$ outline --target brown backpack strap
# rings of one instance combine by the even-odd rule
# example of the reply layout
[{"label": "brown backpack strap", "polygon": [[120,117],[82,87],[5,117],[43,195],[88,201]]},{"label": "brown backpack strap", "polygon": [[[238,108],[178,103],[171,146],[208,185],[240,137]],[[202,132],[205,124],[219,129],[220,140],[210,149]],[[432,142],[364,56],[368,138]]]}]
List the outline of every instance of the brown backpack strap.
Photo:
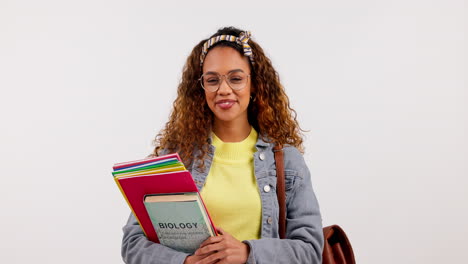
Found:
[{"label": "brown backpack strap", "polygon": [[278,200],[279,208],[279,234],[281,239],[286,238],[286,203],[285,186],[284,163],[284,156],[283,152],[282,145],[276,145],[273,150],[274,152],[276,166],[277,184],[276,188]]}]

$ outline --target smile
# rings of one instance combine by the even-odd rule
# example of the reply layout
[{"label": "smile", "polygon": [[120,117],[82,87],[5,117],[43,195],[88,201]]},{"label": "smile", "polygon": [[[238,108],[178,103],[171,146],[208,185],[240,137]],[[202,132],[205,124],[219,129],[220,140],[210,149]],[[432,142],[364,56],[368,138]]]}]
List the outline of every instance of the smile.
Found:
[{"label": "smile", "polygon": [[226,110],[227,109],[231,108],[236,102],[235,100],[221,100],[216,102],[216,105],[222,109]]}]

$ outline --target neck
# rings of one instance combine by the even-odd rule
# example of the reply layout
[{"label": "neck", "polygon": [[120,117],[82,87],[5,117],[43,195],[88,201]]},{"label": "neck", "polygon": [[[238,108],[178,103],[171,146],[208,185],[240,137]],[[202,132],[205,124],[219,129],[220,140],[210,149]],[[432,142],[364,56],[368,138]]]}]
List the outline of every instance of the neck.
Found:
[{"label": "neck", "polygon": [[234,124],[233,122],[226,122],[219,120],[215,120],[213,127],[213,131],[219,139],[220,139],[224,142],[239,142],[243,140],[248,137],[251,131],[251,127],[247,120],[239,124],[238,123]]}]

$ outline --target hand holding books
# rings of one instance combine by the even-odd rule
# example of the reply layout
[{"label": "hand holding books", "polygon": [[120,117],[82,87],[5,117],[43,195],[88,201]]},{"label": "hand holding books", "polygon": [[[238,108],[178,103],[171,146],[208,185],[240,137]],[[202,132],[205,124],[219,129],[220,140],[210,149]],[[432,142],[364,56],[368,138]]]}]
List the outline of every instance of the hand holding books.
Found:
[{"label": "hand holding books", "polygon": [[[199,249],[195,251],[194,257],[203,259],[199,262],[194,262],[202,264],[206,263],[212,263],[217,260],[221,260],[229,257],[229,263],[246,263],[250,252],[250,247],[246,244],[239,241],[235,238],[220,228],[218,228],[218,236],[214,237],[210,237],[201,244]],[[190,261],[190,257],[186,260]],[[192,262],[184,262],[187,264]]]}]

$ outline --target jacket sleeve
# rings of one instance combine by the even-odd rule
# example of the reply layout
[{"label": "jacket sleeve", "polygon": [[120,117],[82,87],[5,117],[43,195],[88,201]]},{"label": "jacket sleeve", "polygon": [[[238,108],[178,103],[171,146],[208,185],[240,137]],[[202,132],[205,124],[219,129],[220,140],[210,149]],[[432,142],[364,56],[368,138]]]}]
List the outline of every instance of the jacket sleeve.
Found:
[{"label": "jacket sleeve", "polygon": [[165,263],[176,264],[182,264],[188,255],[188,254],[177,251],[157,243],[148,240],[144,234],[139,224],[133,214],[131,213],[127,223],[123,228],[123,238],[121,251],[124,262],[128,264],[144,263],[147,264],[161,264]]},{"label": "jacket sleeve", "polygon": [[323,238],[322,221],[318,203],[312,188],[310,173],[302,157],[298,159],[302,164],[298,166],[303,178],[293,188],[292,192],[287,200],[286,239],[272,238],[262,238],[258,240],[243,241],[250,246],[250,254],[247,264],[280,263],[304,263],[317,264],[322,263]]}]

